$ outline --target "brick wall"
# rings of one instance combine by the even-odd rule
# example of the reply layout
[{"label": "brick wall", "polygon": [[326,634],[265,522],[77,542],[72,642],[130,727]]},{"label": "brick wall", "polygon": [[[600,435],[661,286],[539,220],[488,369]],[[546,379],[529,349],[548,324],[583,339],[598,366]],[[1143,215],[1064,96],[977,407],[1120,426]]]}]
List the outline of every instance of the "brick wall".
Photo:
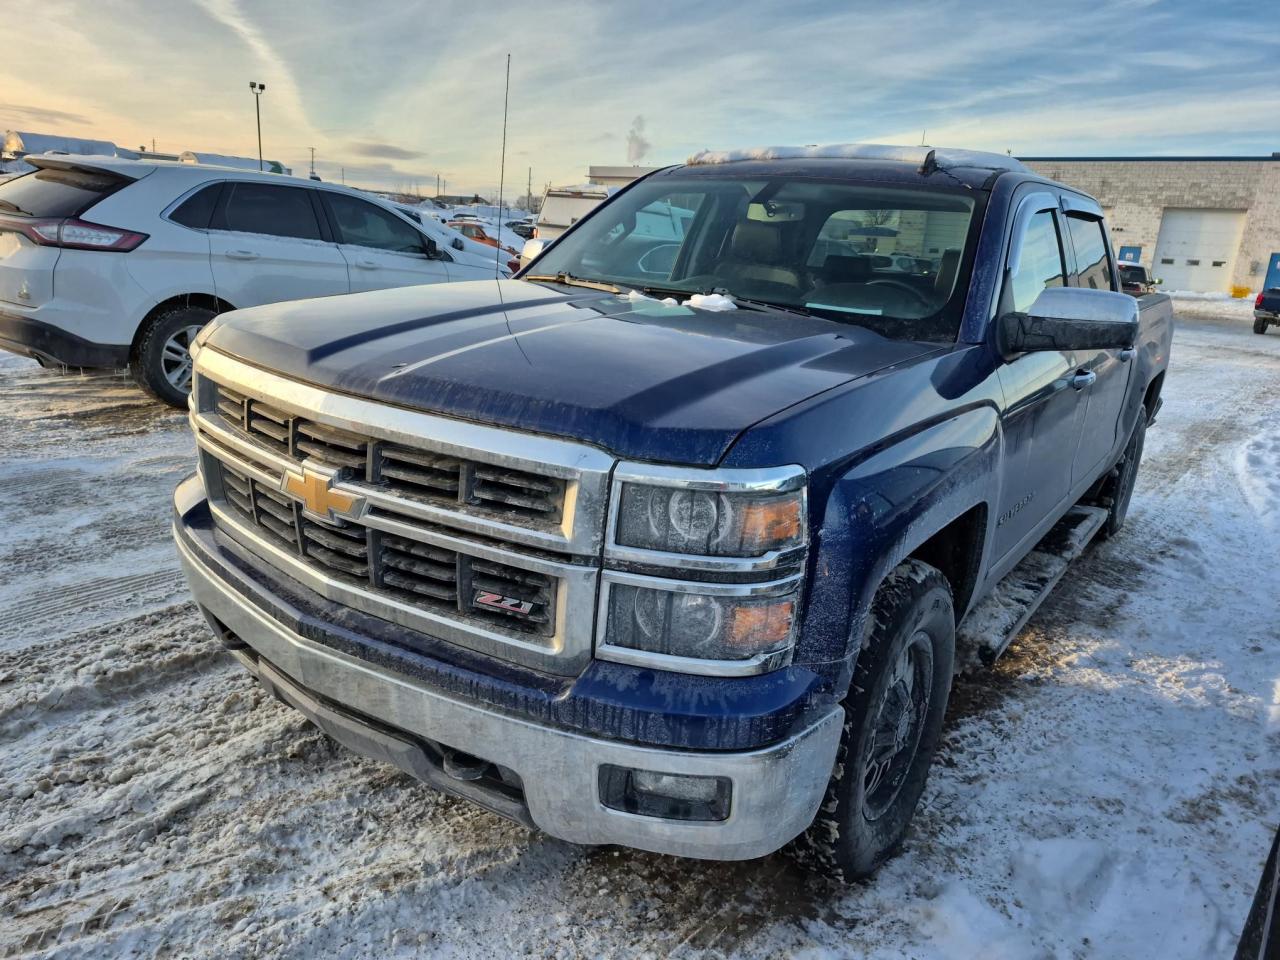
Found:
[{"label": "brick wall", "polygon": [[1114,246],[1141,245],[1142,263],[1151,267],[1164,208],[1230,209],[1248,211],[1231,282],[1257,290],[1261,287],[1270,253],[1280,250],[1280,161],[1168,161],[1154,159],[1137,161],[1077,160],[1031,161],[1027,165],[1037,173],[1093,195],[1107,211]]}]

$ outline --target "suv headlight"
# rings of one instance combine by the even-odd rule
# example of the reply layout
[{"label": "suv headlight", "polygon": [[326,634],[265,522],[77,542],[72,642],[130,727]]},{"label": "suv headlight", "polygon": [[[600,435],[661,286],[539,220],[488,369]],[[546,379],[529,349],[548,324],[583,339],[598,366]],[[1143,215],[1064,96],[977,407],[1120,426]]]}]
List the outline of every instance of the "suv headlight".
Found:
[{"label": "suv headlight", "polygon": [[596,656],[669,670],[726,675],[757,673],[786,664],[795,641],[808,523],[805,472],[799,467],[705,470],[623,463],[615,470]]}]

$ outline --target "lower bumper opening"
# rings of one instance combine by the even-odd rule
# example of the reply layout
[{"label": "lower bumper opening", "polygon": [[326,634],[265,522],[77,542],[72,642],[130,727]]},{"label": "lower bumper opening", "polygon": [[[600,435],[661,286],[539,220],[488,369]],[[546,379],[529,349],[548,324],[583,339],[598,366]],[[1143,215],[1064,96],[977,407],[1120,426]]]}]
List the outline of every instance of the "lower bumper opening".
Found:
[{"label": "lower bumper opening", "polygon": [[295,709],[331,737],[354,752],[370,758],[388,762],[426,784],[470,801],[530,829],[536,829],[525,802],[524,787],[517,773],[497,763],[393,727],[343,705],[336,704],[302,686],[259,655],[223,623],[206,611],[205,615],[226,649],[278,700]]}]

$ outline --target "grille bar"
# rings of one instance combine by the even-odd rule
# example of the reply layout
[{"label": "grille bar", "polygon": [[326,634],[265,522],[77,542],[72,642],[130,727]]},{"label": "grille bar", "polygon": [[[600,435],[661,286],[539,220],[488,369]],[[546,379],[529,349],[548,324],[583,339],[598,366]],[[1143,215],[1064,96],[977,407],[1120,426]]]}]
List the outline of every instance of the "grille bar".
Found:
[{"label": "grille bar", "polygon": [[454,505],[496,515],[513,522],[541,526],[554,526],[562,519],[566,485],[563,479],[459,458],[401,444],[377,442],[374,438],[347,431],[304,417],[293,416],[267,402],[217,384],[214,408],[224,421],[262,445],[300,462],[310,459],[345,472],[353,479],[368,481],[396,495],[423,502]]}]

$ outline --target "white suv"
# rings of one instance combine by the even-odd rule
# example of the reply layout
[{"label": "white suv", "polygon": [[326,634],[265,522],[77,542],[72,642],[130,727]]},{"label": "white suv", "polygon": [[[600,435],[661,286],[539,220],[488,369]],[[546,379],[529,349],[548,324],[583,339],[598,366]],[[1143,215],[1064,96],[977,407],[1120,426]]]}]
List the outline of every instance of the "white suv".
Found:
[{"label": "white suv", "polygon": [[509,271],[492,254],[477,254],[432,221],[417,224],[386,203],[359,191],[298,178],[219,167],[103,157],[38,156],[26,158],[37,170],[0,184],[0,348],[36,358],[42,363],[82,367],[129,367],[140,386],[173,405],[185,405],[190,379],[189,344],[201,327],[220,312],[272,302],[400,286],[505,276]]}]

